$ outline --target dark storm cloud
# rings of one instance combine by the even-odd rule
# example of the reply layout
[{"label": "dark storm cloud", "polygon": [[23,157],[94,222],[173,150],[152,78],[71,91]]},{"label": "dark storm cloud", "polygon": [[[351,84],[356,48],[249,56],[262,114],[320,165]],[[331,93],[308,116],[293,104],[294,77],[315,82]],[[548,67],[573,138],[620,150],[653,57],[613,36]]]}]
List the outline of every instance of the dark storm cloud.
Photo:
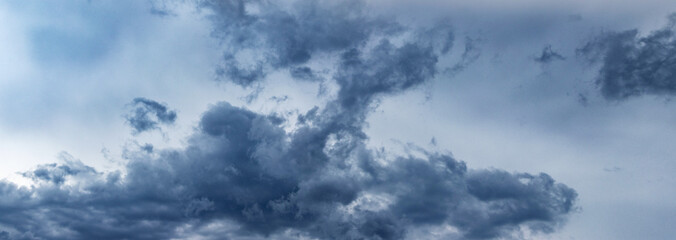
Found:
[{"label": "dark storm cloud", "polygon": [[534,62],[535,61],[542,64],[547,64],[557,60],[565,60],[565,57],[564,57],[559,53],[553,50],[551,45],[546,45],[543,49],[539,57],[534,58]]},{"label": "dark storm cloud", "polygon": [[169,110],[167,106],[152,100],[143,98],[134,98],[131,104],[134,108],[131,113],[126,116],[127,123],[132,127],[134,133],[139,133],[159,128],[158,124],[173,124],[175,121],[177,116],[175,111]]},{"label": "dark storm cloud", "polygon": [[[338,100],[345,109],[359,109],[367,106],[373,101],[373,97],[382,94],[398,93],[417,86],[433,77],[437,73],[436,66],[438,57],[430,46],[423,46],[413,43],[408,43],[398,48],[386,40],[382,40],[374,49],[366,54],[354,48],[342,54],[339,70],[335,78],[340,87],[338,95]],[[362,116],[364,112],[352,112],[351,116]]]},{"label": "dark storm cloud", "polygon": [[[419,227],[448,226],[457,229],[462,238],[475,239],[500,238],[524,226],[536,232],[550,232],[556,229],[574,209],[575,191],[544,174],[509,173],[501,170],[473,170],[450,155],[414,149],[417,154],[389,158],[385,149],[371,150],[366,147],[365,120],[380,98],[416,88],[437,76],[439,58],[451,51],[454,37],[449,27],[435,27],[421,35],[389,37],[395,32],[404,30],[398,24],[366,17],[360,1],[337,4],[314,1],[296,3],[290,10],[263,2],[227,1],[202,1],[202,6],[212,9],[216,32],[228,44],[267,51],[265,58],[254,63],[261,67],[223,72],[236,83],[247,87],[265,78],[266,70],[302,68],[318,54],[334,58],[332,79],[339,88],[335,98],[298,116],[298,123],[293,130],[286,130],[280,125],[286,120],[274,115],[263,115],[224,102],[216,104],[203,114],[198,126],[183,148],[142,150],[129,155],[129,161],[124,172],[101,173],[74,161],[40,166],[24,175],[36,181],[32,188],[21,188],[6,182],[0,182],[0,236],[12,239],[32,238],[55,239],[166,239],[189,238],[194,234],[209,238],[276,237],[292,232],[320,239],[390,239],[417,238],[408,231]],[[146,121],[149,114],[159,120],[150,122],[149,130],[164,119],[174,119],[176,114],[152,100],[135,99],[136,113],[132,118]],[[468,39],[463,56],[466,63],[479,54]],[[219,224],[232,230],[214,231],[212,226]],[[230,55],[233,64],[240,64],[234,54]]]},{"label": "dark storm cloud", "polygon": [[597,80],[604,98],[611,100],[622,100],[632,97],[646,94],[659,95],[672,95],[676,93],[676,45],[676,41],[674,37],[676,24],[676,13],[668,17],[668,25],[645,36],[640,36],[636,29],[619,32],[611,32],[602,34],[579,49],[578,54],[593,62],[600,62],[601,66]]},{"label": "dark storm cloud", "polygon": [[[167,239],[179,235],[178,229],[196,228],[227,219],[239,225],[238,234],[266,236],[288,229],[294,229],[324,239],[402,239],[411,227],[448,224],[460,230],[466,238],[481,239],[499,237],[522,224],[536,231],[548,232],[553,230],[573,208],[576,192],[545,175],[513,174],[498,170],[468,170],[465,163],[443,154],[423,153],[422,157],[401,157],[394,159],[380,159],[376,153],[366,149],[359,129],[352,126],[339,114],[320,115],[316,126],[305,125],[293,133],[287,133],[267,117],[221,102],[205,113],[197,131],[183,151],[161,150],[155,158],[148,155],[130,160],[125,177],[116,172],[104,174],[91,171],[72,171],[68,174],[61,174],[61,169],[84,169],[77,161],[39,167],[63,179],[57,181],[42,181],[32,189],[19,188],[9,183],[2,183],[0,207],[5,214],[0,218],[0,224],[12,236],[33,236],[37,238],[100,239]],[[378,210],[359,203],[367,200],[374,201],[370,196],[385,196],[386,200]]]},{"label": "dark storm cloud", "polygon": [[[224,61],[217,73],[239,85],[247,86],[264,78],[269,71],[284,68],[291,68],[293,74],[305,76],[313,70],[302,65],[309,62],[316,55],[339,52],[364,45],[374,35],[390,35],[403,30],[399,24],[385,19],[369,17],[364,9],[364,2],[352,0],[336,3],[328,1],[298,1],[288,9],[263,1],[212,1],[208,0],[199,2],[203,8],[212,11],[211,18],[215,25],[214,33],[224,41],[229,50],[224,53]],[[251,49],[260,52],[265,56],[261,59],[241,62],[235,56]]]}]

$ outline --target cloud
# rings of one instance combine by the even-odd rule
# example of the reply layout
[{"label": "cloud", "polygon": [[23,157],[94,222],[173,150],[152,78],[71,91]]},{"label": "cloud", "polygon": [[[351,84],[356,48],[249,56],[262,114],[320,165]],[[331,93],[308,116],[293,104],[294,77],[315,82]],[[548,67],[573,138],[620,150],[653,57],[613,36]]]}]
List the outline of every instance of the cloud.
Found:
[{"label": "cloud", "polygon": [[564,57],[559,53],[553,50],[552,49],[551,45],[548,45],[543,48],[542,52],[539,57],[534,58],[534,62],[535,61],[542,64],[547,64],[557,60],[565,60],[565,57]]},{"label": "cloud", "polygon": [[[239,85],[246,86],[263,79],[268,72],[279,69],[292,68],[293,72],[303,75],[312,71],[305,64],[318,55],[338,52],[362,46],[375,35],[390,35],[400,31],[402,27],[393,21],[370,17],[364,10],[364,2],[351,0],[338,3],[326,1],[297,1],[288,10],[274,4],[261,1],[200,1],[202,8],[211,11],[211,19],[215,25],[214,32],[229,48],[224,54],[223,63],[216,73]],[[243,56],[261,55],[261,57],[247,61],[239,60]]]},{"label": "cloud", "polygon": [[321,81],[322,77],[317,74],[319,73],[317,73],[310,68],[308,67],[296,67],[290,69],[290,75],[295,79],[310,81]]},{"label": "cloud", "polygon": [[290,98],[286,95],[282,96],[273,96],[268,99],[269,100],[279,104],[280,103],[287,101]]},{"label": "cloud", "polygon": [[464,50],[459,61],[451,67],[447,68],[448,69],[444,70],[452,75],[455,75],[460,72],[466,69],[466,68],[477,60],[478,60],[481,55],[481,51],[478,46],[481,40],[468,37],[465,38]]},{"label": "cloud", "polygon": [[59,184],[63,184],[68,177],[85,174],[97,174],[95,169],[84,164],[67,153],[64,152],[60,154],[60,159],[66,163],[63,165],[59,165],[55,163],[40,165],[34,170],[22,173],[21,175],[34,181],[39,182],[44,181],[59,185]]},{"label": "cloud", "polygon": [[155,129],[159,129],[159,124],[173,124],[175,121],[177,116],[175,111],[171,110],[165,105],[149,99],[143,98],[134,98],[131,104],[134,108],[131,113],[125,116],[127,122],[132,128],[135,134]]},{"label": "cloud", "polygon": [[628,98],[647,94],[656,95],[672,95],[676,93],[676,61],[673,57],[676,53],[676,41],[674,37],[676,22],[676,14],[671,14],[668,19],[668,24],[664,27],[652,32],[646,36],[640,36],[637,29],[618,32],[609,32],[600,35],[577,50],[578,54],[593,62],[600,62],[601,66],[596,80],[601,89],[602,95],[609,100],[623,100]]},{"label": "cloud", "polygon": [[[525,226],[534,232],[548,233],[557,229],[575,209],[576,191],[544,174],[511,173],[501,170],[471,169],[448,154],[415,149],[415,154],[392,156],[384,149],[367,149],[366,118],[381,98],[402,93],[420,86],[438,76],[438,59],[451,51],[454,36],[447,25],[411,31],[427,33],[410,35],[400,34],[405,28],[392,21],[367,17],[363,2],[353,1],[338,4],[318,1],[297,2],[289,9],[261,1],[200,1],[201,6],[212,11],[211,18],[215,25],[215,35],[231,46],[220,73],[235,83],[244,86],[263,84],[271,70],[303,68],[317,56],[326,57],[331,64],[331,78],[338,87],[337,93],[323,106],[318,106],[299,116],[297,124],[290,130],[280,125],[286,121],[278,116],[261,114],[223,102],[214,105],[203,114],[195,130],[182,148],[172,149],[153,148],[127,155],[129,160],[123,172],[100,172],[73,160],[44,165],[24,174],[35,182],[29,189],[0,180],[0,236],[12,239],[178,239],[199,236],[206,238],[265,238],[374,239],[415,239],[412,229],[440,226],[453,228],[462,239],[501,238]],[[158,124],[172,124],[177,116],[167,106],[148,99],[136,98],[131,104],[136,108],[126,118],[136,133],[158,128]],[[479,56],[473,40],[467,39],[463,57],[463,67]],[[252,61],[254,68],[239,68],[240,60],[258,56],[264,57]]]},{"label": "cloud", "polygon": [[[9,209],[0,219],[0,224],[13,236],[31,235],[37,238],[100,239],[168,239],[176,236],[180,227],[189,224],[198,227],[225,220],[235,221],[240,236],[256,235],[267,236],[292,228],[318,238],[353,239],[402,239],[410,228],[433,225],[447,225],[457,228],[466,238],[481,239],[497,237],[514,230],[518,225],[525,225],[536,231],[549,232],[556,228],[572,210],[576,192],[546,175],[514,174],[499,170],[469,170],[464,163],[444,154],[424,153],[422,157],[405,156],[392,159],[382,159],[366,148],[357,128],[349,125],[341,114],[322,115],[316,127],[306,125],[289,134],[265,116],[221,102],[205,113],[196,132],[183,150],[159,150],[158,156],[140,155],[128,163],[125,177],[116,172],[90,174],[94,171],[72,171],[61,175],[61,169],[84,169],[79,162],[68,162],[38,167],[48,171],[48,176],[62,176],[63,180],[42,182],[28,190],[3,181],[0,209]],[[83,176],[82,181],[62,184]],[[369,201],[379,207],[369,206]]]}]

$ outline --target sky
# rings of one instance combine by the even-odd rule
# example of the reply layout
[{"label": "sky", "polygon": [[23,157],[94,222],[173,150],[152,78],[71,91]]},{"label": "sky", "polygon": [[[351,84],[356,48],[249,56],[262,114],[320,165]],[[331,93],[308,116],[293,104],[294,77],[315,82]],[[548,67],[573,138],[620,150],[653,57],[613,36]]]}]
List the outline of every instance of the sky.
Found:
[{"label": "sky", "polygon": [[609,239],[671,239],[676,233],[676,146],[676,102],[676,2],[667,0],[627,1],[561,1],[315,0],[121,0],[79,0],[51,2],[9,0],[0,2],[0,195],[0,239]]}]

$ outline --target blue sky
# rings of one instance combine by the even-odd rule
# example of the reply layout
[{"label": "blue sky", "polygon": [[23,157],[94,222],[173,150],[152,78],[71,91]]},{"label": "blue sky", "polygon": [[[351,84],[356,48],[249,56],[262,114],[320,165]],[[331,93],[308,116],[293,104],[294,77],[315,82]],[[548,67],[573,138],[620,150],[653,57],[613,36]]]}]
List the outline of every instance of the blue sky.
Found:
[{"label": "blue sky", "polygon": [[584,239],[670,239],[674,234],[676,167],[676,114],[672,97],[676,92],[675,2],[656,0],[642,2],[572,1],[565,4],[553,1],[338,1],[93,1],[58,2],[5,1],[0,6],[0,133],[0,239]]}]

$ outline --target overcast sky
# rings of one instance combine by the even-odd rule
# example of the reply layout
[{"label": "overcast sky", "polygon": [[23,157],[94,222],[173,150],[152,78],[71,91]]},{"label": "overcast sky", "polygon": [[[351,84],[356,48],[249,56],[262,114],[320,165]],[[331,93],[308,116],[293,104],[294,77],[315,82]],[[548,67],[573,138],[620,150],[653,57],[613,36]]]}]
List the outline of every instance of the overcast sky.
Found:
[{"label": "overcast sky", "polygon": [[9,239],[672,239],[676,232],[676,102],[676,8],[676,2],[667,0],[631,1],[418,1],[395,0],[297,1],[234,0],[140,1],[77,0],[58,2],[18,1],[0,1],[0,198],[0,240]]}]

